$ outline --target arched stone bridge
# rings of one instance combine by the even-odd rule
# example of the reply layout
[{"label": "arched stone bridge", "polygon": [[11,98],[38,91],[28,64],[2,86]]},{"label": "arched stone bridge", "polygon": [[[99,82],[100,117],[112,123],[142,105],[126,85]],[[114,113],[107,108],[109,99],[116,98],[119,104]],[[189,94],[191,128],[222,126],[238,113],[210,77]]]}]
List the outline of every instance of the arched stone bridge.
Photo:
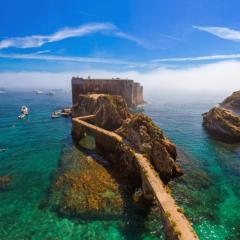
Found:
[{"label": "arched stone bridge", "polygon": [[[137,152],[128,145],[128,151],[130,151],[140,169],[143,186],[143,189],[147,195],[150,192],[155,198],[160,210],[160,212],[163,222],[166,239],[175,240],[197,240],[198,238],[191,224],[179,208],[166,187],[159,177],[157,173],[152,167],[148,159],[141,154]],[[94,133],[95,137],[98,136],[98,142],[100,138],[104,145],[106,138],[110,145],[113,149],[118,143],[127,145],[127,144],[122,137],[114,132],[103,129],[92,124],[86,121],[93,120],[95,117],[95,115],[88,115],[90,116],[77,117],[72,119],[73,126],[75,137],[79,139],[83,137],[84,129],[90,129]]]}]

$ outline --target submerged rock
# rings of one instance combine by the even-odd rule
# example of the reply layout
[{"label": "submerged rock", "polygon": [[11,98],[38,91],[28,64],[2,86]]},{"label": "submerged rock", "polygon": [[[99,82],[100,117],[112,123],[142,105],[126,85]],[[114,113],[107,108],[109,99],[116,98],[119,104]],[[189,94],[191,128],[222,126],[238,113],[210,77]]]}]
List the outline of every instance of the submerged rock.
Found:
[{"label": "submerged rock", "polygon": [[118,217],[122,212],[124,203],[120,187],[110,171],[109,167],[90,157],[83,154],[76,149],[71,149],[63,155],[60,166],[56,174],[54,182],[52,186],[49,201],[51,207],[61,214],[68,216],[97,217],[97,218],[106,217]]},{"label": "submerged rock", "polygon": [[176,159],[177,155],[176,146],[167,139],[162,132],[159,127],[155,125],[152,119],[143,114],[134,114],[126,121],[123,124],[120,128],[116,130],[116,134],[117,133],[126,139],[129,144],[137,151],[145,155],[150,161],[159,174],[161,178],[164,182],[168,182],[171,178],[182,175],[182,173],[176,163]]},{"label": "submerged rock", "polygon": [[11,181],[11,177],[9,176],[0,176],[0,191],[2,191],[7,190],[9,186]]},{"label": "submerged rock", "polygon": [[121,96],[114,95],[96,94],[89,94],[85,95],[79,95],[78,100],[78,104],[73,109],[73,116],[80,116],[96,114],[96,124],[101,127],[107,129],[112,130],[118,128],[123,122],[123,121],[129,117],[129,114],[127,104]]},{"label": "submerged rock", "polygon": [[203,125],[210,134],[216,138],[225,142],[240,142],[240,116],[232,111],[224,108],[222,107],[214,107],[208,112],[203,114]]}]

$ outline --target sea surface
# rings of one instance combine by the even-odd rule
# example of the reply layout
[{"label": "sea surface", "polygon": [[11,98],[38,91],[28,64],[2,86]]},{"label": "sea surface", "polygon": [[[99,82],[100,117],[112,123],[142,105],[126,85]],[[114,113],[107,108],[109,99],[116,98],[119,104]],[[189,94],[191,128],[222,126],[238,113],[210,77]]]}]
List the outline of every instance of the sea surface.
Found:
[{"label": "sea surface", "polygon": [[[162,226],[159,218],[153,211],[145,212],[130,207],[126,209],[126,216],[121,219],[100,219],[96,220],[64,217],[50,209],[41,207],[41,202],[47,197],[49,188],[52,182],[52,177],[57,168],[63,151],[72,146],[71,135],[71,121],[67,118],[51,119],[51,112],[60,108],[71,105],[71,92],[58,91],[55,96],[37,95],[32,92],[8,92],[0,95],[0,149],[7,149],[0,153],[0,176],[6,175],[11,177],[11,182],[8,188],[0,190],[0,240],[23,240],[42,239],[53,240],[96,239],[164,239],[162,233]],[[176,144],[179,151],[179,163],[185,172],[184,176],[171,182],[170,186],[174,197],[191,221],[201,240],[209,239],[214,240],[236,240],[240,239],[240,145],[224,144],[209,137],[202,127],[202,119],[201,114],[217,103],[223,100],[228,94],[224,93],[184,94],[160,94],[152,93],[146,95],[147,104],[144,108],[145,113],[149,115],[159,125],[166,135]],[[17,120],[21,105],[29,106],[30,112],[29,117],[23,120]]]}]

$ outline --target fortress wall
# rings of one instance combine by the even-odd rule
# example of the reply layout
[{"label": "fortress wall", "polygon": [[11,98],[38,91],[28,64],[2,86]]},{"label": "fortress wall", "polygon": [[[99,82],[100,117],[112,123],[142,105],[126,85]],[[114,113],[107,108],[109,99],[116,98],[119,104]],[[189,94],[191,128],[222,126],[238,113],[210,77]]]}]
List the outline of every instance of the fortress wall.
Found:
[{"label": "fortress wall", "polygon": [[72,80],[72,100],[73,104],[77,104],[78,95],[81,94],[95,93],[99,93],[115,95],[119,95],[123,97],[129,106],[133,106],[138,105],[143,103],[142,89],[142,88],[139,83],[134,83],[134,81],[133,80],[123,79],[86,79],[73,77]]}]

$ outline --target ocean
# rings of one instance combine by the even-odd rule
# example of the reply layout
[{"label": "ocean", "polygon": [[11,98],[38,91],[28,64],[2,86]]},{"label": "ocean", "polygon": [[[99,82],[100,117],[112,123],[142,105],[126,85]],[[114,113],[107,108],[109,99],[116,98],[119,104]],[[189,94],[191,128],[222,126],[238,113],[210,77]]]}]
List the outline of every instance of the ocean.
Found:
[{"label": "ocean", "polygon": [[[50,240],[99,239],[163,239],[163,231],[160,219],[154,210],[143,211],[130,206],[126,208],[124,217],[117,219],[91,219],[62,216],[52,209],[40,206],[43,200],[47,198],[53,177],[63,153],[67,149],[73,147],[71,136],[71,122],[69,118],[51,119],[51,113],[55,110],[71,105],[71,93],[66,91],[57,91],[55,96],[39,95],[29,91],[10,91],[0,95],[0,148],[7,150],[0,152],[0,176],[10,176],[10,184],[8,188],[0,190],[0,240],[46,239]],[[240,145],[225,144],[211,138],[204,130],[202,126],[202,113],[208,111],[210,107],[223,100],[228,95],[221,93],[192,94],[188,93],[176,94],[154,94],[146,94],[147,104],[144,108],[145,113],[151,117],[160,127],[168,138],[177,145],[179,156],[178,162],[185,172],[184,176],[174,180],[169,184],[175,199],[184,210],[187,217],[193,222],[193,226],[201,240],[210,239],[222,240],[227,239],[236,240],[240,239],[240,187],[239,183],[240,177]],[[21,120],[17,119],[21,105],[29,106],[30,112],[28,118]]]}]

